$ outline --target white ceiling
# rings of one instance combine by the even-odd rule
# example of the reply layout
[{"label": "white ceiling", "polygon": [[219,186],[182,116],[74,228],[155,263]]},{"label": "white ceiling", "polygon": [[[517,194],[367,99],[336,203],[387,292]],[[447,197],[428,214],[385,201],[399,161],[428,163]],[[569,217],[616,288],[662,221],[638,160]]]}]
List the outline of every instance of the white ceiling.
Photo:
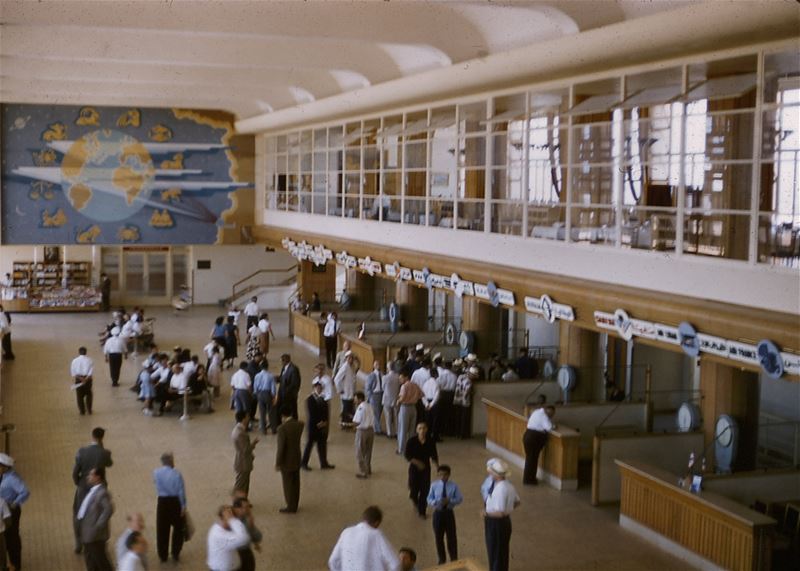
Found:
[{"label": "white ceiling", "polygon": [[554,0],[549,2],[421,1],[304,2],[298,1],[41,1],[0,0],[0,101],[15,102],[206,108],[230,110],[241,119],[317,100],[432,69],[446,67],[477,58],[684,6],[693,0]]}]

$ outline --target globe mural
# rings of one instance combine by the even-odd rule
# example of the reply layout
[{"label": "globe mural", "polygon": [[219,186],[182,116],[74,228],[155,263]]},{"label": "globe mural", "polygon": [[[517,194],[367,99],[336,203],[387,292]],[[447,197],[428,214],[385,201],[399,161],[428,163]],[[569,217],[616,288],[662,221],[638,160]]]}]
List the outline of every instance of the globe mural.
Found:
[{"label": "globe mural", "polygon": [[124,133],[109,128],[90,132],[75,140],[61,162],[62,178],[62,189],[72,207],[85,216],[94,220],[107,222],[127,219],[142,209],[150,197],[155,176],[155,169],[150,155],[144,145],[134,138]]}]

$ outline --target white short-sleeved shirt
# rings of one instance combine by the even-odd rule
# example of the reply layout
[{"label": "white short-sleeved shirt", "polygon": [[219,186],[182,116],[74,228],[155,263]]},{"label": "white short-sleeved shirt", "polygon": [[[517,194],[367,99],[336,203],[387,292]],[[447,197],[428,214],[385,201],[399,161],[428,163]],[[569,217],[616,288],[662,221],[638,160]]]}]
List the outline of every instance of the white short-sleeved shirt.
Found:
[{"label": "white short-sleeved shirt", "polygon": [[245,306],[244,310],[244,314],[249,317],[253,317],[257,316],[259,311],[259,307],[256,303],[251,301]]},{"label": "white short-sleeved shirt", "polygon": [[396,551],[379,529],[373,528],[364,521],[354,526],[345,529],[341,534],[329,558],[328,566],[331,571],[365,570],[374,571],[394,571],[400,568],[400,563]]},{"label": "white short-sleeved shirt", "polygon": [[93,376],[93,363],[92,359],[85,355],[80,355],[72,361],[70,369],[71,373],[71,376]]},{"label": "white short-sleeved shirt", "polygon": [[371,406],[364,402],[362,402],[357,408],[352,420],[357,429],[373,429],[374,425],[374,414]]},{"label": "white short-sleeved shirt", "polygon": [[325,401],[329,401],[333,398],[334,394],[334,389],[333,382],[330,376],[323,374],[323,375],[314,377],[312,380],[312,386],[318,378],[323,387],[322,395]]},{"label": "white short-sleeved shirt", "polygon": [[235,389],[245,390],[249,390],[251,386],[252,382],[248,373],[242,369],[238,369],[232,376],[230,382],[231,387]]},{"label": "white short-sleeved shirt", "polygon": [[508,515],[515,509],[515,503],[519,502],[519,497],[514,487],[506,480],[501,480],[496,482],[492,491],[488,496],[485,502],[485,508],[486,512],[502,512]]},{"label": "white short-sleeved shirt", "polygon": [[120,353],[126,353],[126,345],[124,340],[117,336],[111,336],[105,342],[103,350],[105,354]]},{"label": "white short-sleeved shirt", "polygon": [[541,432],[549,432],[553,429],[553,425],[544,408],[538,408],[531,413],[527,425],[528,429]]},{"label": "white short-sleeved shirt", "polygon": [[425,367],[421,367],[414,371],[410,379],[414,383],[421,389],[424,387],[426,381],[431,378],[430,371]]}]

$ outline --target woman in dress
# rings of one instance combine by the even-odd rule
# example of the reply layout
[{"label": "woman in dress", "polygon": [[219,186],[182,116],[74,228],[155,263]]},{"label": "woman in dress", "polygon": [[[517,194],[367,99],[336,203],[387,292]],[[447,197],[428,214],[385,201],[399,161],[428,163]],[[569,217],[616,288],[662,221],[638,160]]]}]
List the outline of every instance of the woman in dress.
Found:
[{"label": "woman in dress", "polygon": [[260,331],[260,345],[261,353],[268,356],[270,335],[274,341],[275,336],[268,318],[268,314],[263,312],[257,325]]},{"label": "woman in dress", "polygon": [[261,340],[262,334],[257,324],[253,324],[247,332],[246,355],[246,360],[253,361],[258,354],[263,354],[261,346]]},{"label": "woman in dress", "polygon": [[234,323],[234,319],[232,316],[228,316],[227,321],[224,326],[225,336],[225,358],[228,368],[233,367],[235,359],[238,357],[238,347],[239,343],[238,334],[238,330]]},{"label": "woman in dress", "polygon": [[220,389],[222,373],[222,359],[219,346],[218,345],[211,348],[211,358],[207,373],[207,380],[213,389],[213,393],[216,398],[220,395]]}]

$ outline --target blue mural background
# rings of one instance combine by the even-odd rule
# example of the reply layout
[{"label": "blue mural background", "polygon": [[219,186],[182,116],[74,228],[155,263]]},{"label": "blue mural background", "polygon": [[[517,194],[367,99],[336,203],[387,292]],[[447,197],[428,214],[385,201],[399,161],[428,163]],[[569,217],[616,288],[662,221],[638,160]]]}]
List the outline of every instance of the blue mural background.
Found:
[{"label": "blue mural background", "polygon": [[222,213],[235,205],[230,196],[237,188],[251,186],[231,179],[234,156],[225,145],[232,132],[232,124],[206,118],[199,112],[165,109],[4,104],[2,108],[2,196],[1,236],[3,244],[210,244],[219,241]]}]

